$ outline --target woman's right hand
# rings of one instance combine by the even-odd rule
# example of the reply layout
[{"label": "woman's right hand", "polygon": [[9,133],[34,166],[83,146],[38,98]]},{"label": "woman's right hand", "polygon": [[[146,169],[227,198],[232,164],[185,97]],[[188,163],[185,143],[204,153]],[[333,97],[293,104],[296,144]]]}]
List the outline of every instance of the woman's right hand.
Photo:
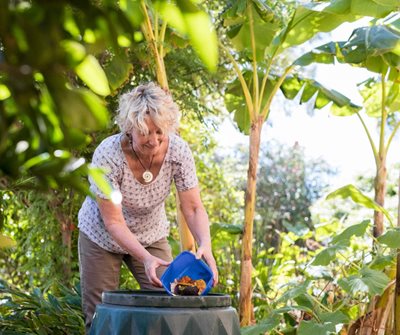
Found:
[{"label": "woman's right hand", "polygon": [[143,262],[144,264],[145,272],[151,284],[157,287],[162,287],[162,284],[159,278],[157,277],[156,270],[159,266],[167,266],[172,262],[165,261],[161,259],[150,254],[149,255]]}]

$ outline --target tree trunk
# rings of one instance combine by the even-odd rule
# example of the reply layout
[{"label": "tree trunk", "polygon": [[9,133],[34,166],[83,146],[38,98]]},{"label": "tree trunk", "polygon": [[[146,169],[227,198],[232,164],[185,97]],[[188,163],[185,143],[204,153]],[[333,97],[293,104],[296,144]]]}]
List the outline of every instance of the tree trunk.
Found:
[{"label": "tree trunk", "polygon": [[[384,157],[380,157],[380,163],[378,166],[376,174],[374,183],[375,195],[375,202],[381,206],[384,207],[385,196],[386,192],[386,180],[387,176],[386,161]],[[375,238],[383,234],[384,228],[384,217],[382,212],[374,211],[374,228],[373,232]]]},{"label": "tree trunk", "polygon": [[[400,335],[400,249],[397,249],[397,254],[396,275],[395,294],[394,305],[394,335]],[[400,178],[399,176],[398,187],[398,208],[397,227],[399,227],[400,229]]]},{"label": "tree trunk", "polygon": [[256,183],[261,133],[263,123],[261,117],[252,123],[250,133],[249,163],[247,185],[245,199],[245,218],[242,244],[241,267],[240,289],[239,310],[240,322],[241,326],[251,325],[253,323],[252,316],[252,284],[251,280],[252,276],[252,252],[253,226],[255,208]]},{"label": "tree trunk", "polygon": [[[53,194],[53,199],[49,205],[53,211],[55,217],[60,225],[62,243],[63,251],[63,255],[61,263],[63,274],[62,281],[66,286],[70,286],[70,280],[72,276],[71,262],[72,260],[72,232],[76,227],[71,217],[71,213],[66,213],[62,206],[61,206],[64,200],[65,199],[54,193]],[[74,196],[70,193],[70,199]]]},{"label": "tree trunk", "polygon": [[64,283],[68,286],[71,276],[71,263],[72,255],[71,251],[72,237],[72,232],[75,228],[74,224],[70,218],[64,217],[65,220],[61,221],[60,222],[61,226],[62,238],[62,242],[64,249],[65,256],[65,260],[62,264],[63,268],[63,279]]}]

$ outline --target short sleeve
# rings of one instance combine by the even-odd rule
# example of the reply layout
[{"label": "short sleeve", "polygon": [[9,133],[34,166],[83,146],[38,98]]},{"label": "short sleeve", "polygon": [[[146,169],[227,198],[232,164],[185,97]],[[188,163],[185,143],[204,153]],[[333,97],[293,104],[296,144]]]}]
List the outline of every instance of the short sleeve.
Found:
[{"label": "short sleeve", "polygon": [[178,152],[176,153],[178,158],[174,175],[175,184],[178,191],[185,191],[195,187],[198,185],[198,179],[197,179],[195,163],[192,153],[187,143],[181,140],[176,149]]},{"label": "short sleeve", "polygon": [[[122,178],[122,161],[121,157],[122,151],[118,147],[119,143],[118,139],[112,138],[107,138],[97,147],[93,155],[92,161],[91,165],[96,168],[102,168],[105,172],[105,176],[114,191],[120,191],[120,186]],[[96,196],[103,199],[108,199],[109,197],[104,194],[91,177],[89,177],[90,187],[90,191]]]}]

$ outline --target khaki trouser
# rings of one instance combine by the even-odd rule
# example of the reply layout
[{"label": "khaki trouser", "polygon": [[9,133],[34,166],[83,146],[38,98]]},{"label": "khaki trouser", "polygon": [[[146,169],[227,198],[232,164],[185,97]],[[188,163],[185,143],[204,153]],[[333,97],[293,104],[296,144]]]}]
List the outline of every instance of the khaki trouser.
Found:
[{"label": "khaki trouser", "polygon": [[[149,281],[145,273],[144,265],[129,255],[113,253],[103,249],[89,239],[84,233],[80,232],[79,237],[78,244],[82,301],[82,307],[85,319],[86,334],[89,331],[96,306],[101,302],[101,296],[103,291],[117,290],[119,286],[120,270],[123,261],[124,262],[140,285],[141,289],[158,290],[159,288],[153,286]],[[171,249],[166,238],[164,238],[145,248],[149,253],[157,257],[167,261],[172,261],[172,256]],[[161,277],[162,273],[167,269],[163,266],[156,269],[157,277]]]}]

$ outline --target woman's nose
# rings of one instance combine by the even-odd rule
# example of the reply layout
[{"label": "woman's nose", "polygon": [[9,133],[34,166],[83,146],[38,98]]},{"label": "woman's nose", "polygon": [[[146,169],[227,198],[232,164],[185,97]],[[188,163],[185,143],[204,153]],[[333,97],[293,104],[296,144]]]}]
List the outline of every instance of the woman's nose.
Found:
[{"label": "woman's nose", "polygon": [[158,141],[157,142],[158,138],[158,137],[156,133],[152,134],[149,134],[149,136],[148,140],[151,145],[156,145]]}]

